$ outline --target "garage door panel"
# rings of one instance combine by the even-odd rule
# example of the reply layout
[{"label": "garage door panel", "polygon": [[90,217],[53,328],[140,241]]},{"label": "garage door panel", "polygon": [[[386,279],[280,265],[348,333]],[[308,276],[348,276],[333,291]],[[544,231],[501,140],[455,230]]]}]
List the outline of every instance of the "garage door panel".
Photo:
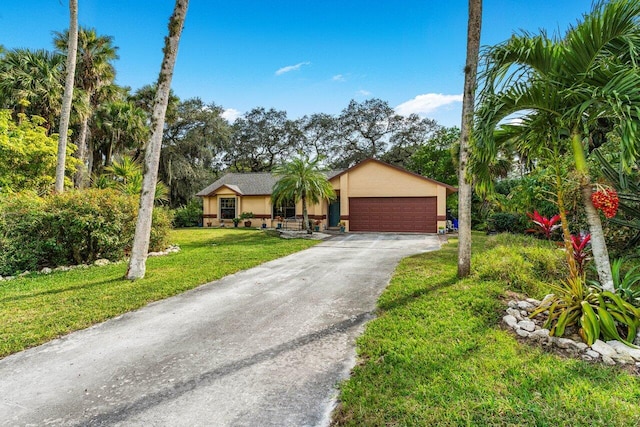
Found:
[{"label": "garage door panel", "polygon": [[350,231],[426,232],[433,233],[437,232],[437,199],[433,197],[416,198],[406,197],[391,197],[385,198],[363,197],[361,198],[349,198],[349,209]]}]

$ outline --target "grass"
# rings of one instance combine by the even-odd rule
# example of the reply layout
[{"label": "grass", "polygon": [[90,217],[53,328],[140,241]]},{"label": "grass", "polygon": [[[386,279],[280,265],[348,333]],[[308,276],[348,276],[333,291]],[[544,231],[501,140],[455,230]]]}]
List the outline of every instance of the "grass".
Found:
[{"label": "grass", "polygon": [[[368,324],[365,332],[358,342],[359,362],[350,379],[341,385],[340,405],[334,414],[334,426],[411,426],[442,425],[507,426],[511,425],[546,426],[566,425],[577,426],[619,426],[640,425],[640,379],[621,369],[561,358],[517,341],[512,334],[500,328],[499,322],[504,310],[503,298],[509,287],[502,281],[479,279],[477,274],[465,280],[457,280],[457,246],[449,243],[440,251],[407,258],[401,262],[390,285],[380,298],[378,318]],[[491,247],[486,236],[474,233],[474,263],[499,263],[485,248]]]},{"label": "grass", "polygon": [[255,230],[213,229],[176,229],[171,236],[172,243],[179,244],[182,250],[178,253],[148,259],[145,279],[131,282],[123,279],[127,267],[126,263],[113,264],[103,267],[93,267],[43,275],[34,275],[0,283],[0,357],[11,354],[141,307],[151,302],[166,298],[228,275],[312,246],[317,242],[302,239],[287,240],[268,236]]}]

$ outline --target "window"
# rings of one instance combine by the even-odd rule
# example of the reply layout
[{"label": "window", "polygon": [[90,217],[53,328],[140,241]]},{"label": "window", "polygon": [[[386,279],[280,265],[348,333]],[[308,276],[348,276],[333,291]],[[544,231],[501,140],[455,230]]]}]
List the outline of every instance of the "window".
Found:
[{"label": "window", "polygon": [[295,202],[292,200],[290,200],[285,202],[280,206],[273,205],[273,219],[279,216],[285,218],[291,218],[295,217]]},{"label": "window", "polygon": [[232,219],[236,217],[236,198],[220,198],[220,219]]}]

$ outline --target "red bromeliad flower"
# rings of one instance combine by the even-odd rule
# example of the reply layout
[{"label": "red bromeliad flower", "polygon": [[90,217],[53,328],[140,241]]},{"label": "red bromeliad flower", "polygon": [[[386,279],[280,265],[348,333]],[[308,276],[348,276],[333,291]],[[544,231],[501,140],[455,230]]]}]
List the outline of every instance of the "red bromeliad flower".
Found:
[{"label": "red bromeliad flower", "polygon": [[540,229],[543,233],[547,239],[550,239],[551,233],[561,226],[560,224],[554,224],[560,220],[560,215],[554,215],[553,217],[549,218],[540,215],[536,209],[533,214],[527,212],[527,214],[532,220]]},{"label": "red bromeliad flower", "polygon": [[601,210],[607,218],[612,218],[616,215],[618,207],[619,201],[617,192],[613,189],[604,189],[594,192],[591,197],[592,201],[595,208]]},{"label": "red bromeliad flower", "polygon": [[589,258],[586,249],[587,244],[590,242],[590,234],[585,235],[581,234],[579,235],[571,235],[571,238],[573,250],[573,256],[577,266],[580,274],[583,274],[585,265]]}]

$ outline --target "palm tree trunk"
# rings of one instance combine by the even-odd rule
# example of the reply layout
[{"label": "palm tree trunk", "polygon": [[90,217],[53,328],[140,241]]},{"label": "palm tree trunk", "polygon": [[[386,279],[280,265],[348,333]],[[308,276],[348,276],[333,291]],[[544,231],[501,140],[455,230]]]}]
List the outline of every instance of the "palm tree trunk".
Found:
[{"label": "palm tree trunk", "polygon": [[589,226],[593,258],[598,274],[599,282],[603,289],[613,292],[615,292],[608,252],[599,214],[593,205],[591,198],[592,194],[592,186],[589,180],[586,160],[582,143],[582,136],[577,127],[572,132],[572,146],[575,164],[580,177],[580,183],[587,222]]},{"label": "palm tree trunk", "polygon": [[153,209],[164,123],[178,47],[187,11],[189,0],[176,0],[174,10],[169,22],[168,30],[169,34],[165,39],[164,56],[158,81],[152,117],[152,135],[145,153],[145,165],[141,196],[131,256],[127,272],[125,277],[131,280],[144,278],[146,268],[146,260],[148,255]]},{"label": "palm tree trunk", "polygon": [[591,237],[591,242],[593,258],[598,274],[599,282],[604,290],[615,292],[610,262],[599,213],[594,207],[591,199],[592,191],[592,186],[587,180],[581,187],[586,217]]},{"label": "palm tree trunk", "polygon": [[470,141],[473,125],[476,79],[481,28],[482,6],[482,0],[469,0],[469,8],[465,78],[463,100],[461,132],[459,170],[459,222],[458,277],[465,277],[470,274],[471,266],[471,203],[472,197],[471,184],[467,176],[467,169]]},{"label": "palm tree trunk", "polygon": [[88,127],[88,117],[82,119],[77,145],[77,150],[76,155],[79,160],[80,164],[74,178],[74,184],[76,188],[84,188],[87,186],[88,178],[90,173],[89,152],[87,144]]},{"label": "palm tree trunk", "polygon": [[306,196],[302,196],[301,198],[302,202],[303,218],[303,229],[307,231],[307,234],[312,234],[312,230],[310,226],[309,225],[308,212],[306,200]]},{"label": "palm tree trunk", "polygon": [[78,38],[78,21],[77,17],[78,11],[78,7],[77,0],[69,0],[70,23],[67,54],[65,87],[62,104],[58,145],[55,186],[55,193],[62,193],[64,190],[64,180],[66,160],[67,138],[73,96]]}]

